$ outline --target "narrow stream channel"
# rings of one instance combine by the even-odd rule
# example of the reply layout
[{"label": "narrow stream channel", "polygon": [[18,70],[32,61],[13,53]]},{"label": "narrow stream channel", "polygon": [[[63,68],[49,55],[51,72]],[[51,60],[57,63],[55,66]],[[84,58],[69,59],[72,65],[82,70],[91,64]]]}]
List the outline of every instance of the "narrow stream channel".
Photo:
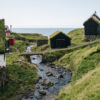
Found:
[{"label": "narrow stream channel", "polygon": [[[64,68],[59,66],[45,64],[40,62],[42,61],[42,60],[40,56],[36,55],[32,55],[31,58],[31,63],[32,63],[37,65],[38,73],[39,77],[40,75],[40,79],[37,84],[36,82],[36,88],[33,94],[34,95],[30,97],[32,98],[27,98],[23,97],[22,100],[53,100],[49,98],[48,99],[49,95],[57,95],[61,89],[65,87],[67,85],[68,85],[71,79],[71,72]],[[31,52],[31,50],[32,46],[28,46],[27,48],[27,52]]]}]

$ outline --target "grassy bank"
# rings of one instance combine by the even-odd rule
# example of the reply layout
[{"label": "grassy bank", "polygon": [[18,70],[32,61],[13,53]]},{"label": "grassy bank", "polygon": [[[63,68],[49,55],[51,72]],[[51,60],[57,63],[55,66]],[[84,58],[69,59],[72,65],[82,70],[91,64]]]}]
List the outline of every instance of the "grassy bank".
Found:
[{"label": "grassy bank", "polygon": [[[72,36],[72,41],[73,45],[76,45],[77,43],[77,46],[71,47],[67,49],[64,49],[52,51],[44,54],[47,58],[53,58],[52,63],[59,65],[71,70],[72,74],[72,80],[71,84],[67,86],[63,89],[61,91],[56,99],[57,100],[99,100],[100,98],[100,78],[99,80],[100,75],[99,71],[100,71],[100,39],[96,40],[92,42],[84,42],[83,38],[81,38],[80,37],[82,32],[83,34],[83,29],[78,29],[69,33],[70,36]],[[77,40],[78,37],[78,39],[80,38],[80,42],[78,43],[79,40]],[[77,31],[80,34],[78,35],[77,36]]]},{"label": "grassy bank", "polygon": [[35,66],[35,65],[29,63],[25,60],[24,59],[23,57],[16,56],[12,55],[14,56],[7,57],[7,66],[9,79],[8,83],[0,92],[0,100],[8,100],[9,97],[11,99],[9,100],[13,100],[12,97],[16,98],[16,100],[18,99],[17,96],[22,93],[26,93],[28,90],[33,91],[34,91],[34,86],[37,81],[38,81],[37,70]]},{"label": "grassy bank", "polygon": [[35,83],[37,82],[39,78],[37,74],[37,71],[36,66],[30,63],[23,57],[16,55],[23,52],[26,50],[27,46],[31,44],[30,42],[36,42],[36,40],[40,39],[47,38],[39,34],[21,34],[11,33],[13,34],[7,37],[8,38],[15,37],[15,45],[11,46],[10,47],[10,53],[7,53],[6,56],[8,57],[6,57],[8,73],[9,79],[8,83],[4,88],[0,90],[0,100],[19,100],[19,95],[23,93],[24,94],[31,92],[33,92],[35,87]]},{"label": "grassy bank", "polygon": [[23,34],[19,33],[16,33],[12,32],[10,36],[7,36],[10,38],[15,37],[16,40],[20,40],[32,42],[36,42],[38,40],[47,40],[48,38],[48,37],[41,35],[43,34],[33,33],[28,34],[30,33],[21,33]]},{"label": "grassy bank", "polygon": [[51,50],[50,49],[50,48],[49,44],[46,44],[38,47],[37,46],[33,47],[32,46],[32,51],[35,52],[43,52]]},{"label": "grassy bank", "polygon": [[80,44],[85,42],[84,39],[84,29],[82,28],[78,29],[73,30],[67,34],[71,39],[71,45],[75,45]]},{"label": "grassy bank", "polygon": [[17,52],[21,53],[25,51],[28,45],[33,44],[29,42],[34,42],[35,44],[37,40],[42,40],[40,39],[45,40],[49,39],[47,37],[42,35],[42,34],[33,33],[27,34],[29,33],[21,33],[23,34],[19,33],[16,33],[12,32],[11,35],[6,37],[7,39],[11,38],[15,38],[15,45],[14,46],[10,46],[10,52],[11,52],[15,53],[13,52],[17,53],[15,52],[19,53]]}]

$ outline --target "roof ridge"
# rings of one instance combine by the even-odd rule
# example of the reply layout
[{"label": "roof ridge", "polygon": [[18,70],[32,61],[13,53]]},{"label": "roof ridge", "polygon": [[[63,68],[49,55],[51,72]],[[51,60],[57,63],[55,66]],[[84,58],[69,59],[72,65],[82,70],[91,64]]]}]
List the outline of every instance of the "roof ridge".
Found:
[{"label": "roof ridge", "polygon": [[96,14],[91,15],[97,18],[99,21],[100,19],[100,17],[95,13]]},{"label": "roof ridge", "polygon": [[84,24],[91,19],[93,19],[96,23],[100,24],[100,20],[98,16],[94,15],[91,16],[91,17],[86,20],[83,24]]},{"label": "roof ridge", "polygon": [[59,30],[58,30],[49,36],[51,37],[49,38],[52,38],[60,33],[61,33],[67,36],[65,33]]}]

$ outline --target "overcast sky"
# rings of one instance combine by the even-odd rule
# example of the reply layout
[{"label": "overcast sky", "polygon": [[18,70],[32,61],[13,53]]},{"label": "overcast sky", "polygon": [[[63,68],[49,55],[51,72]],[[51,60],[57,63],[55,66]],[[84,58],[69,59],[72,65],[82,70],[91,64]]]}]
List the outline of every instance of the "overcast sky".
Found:
[{"label": "overcast sky", "polygon": [[6,25],[12,25],[14,27],[21,27],[25,28],[25,27],[29,28],[38,27],[72,27],[76,28],[79,27],[83,27],[83,22],[94,13],[95,9],[100,17],[100,0],[0,0],[0,18],[4,18],[6,22],[5,21]]}]

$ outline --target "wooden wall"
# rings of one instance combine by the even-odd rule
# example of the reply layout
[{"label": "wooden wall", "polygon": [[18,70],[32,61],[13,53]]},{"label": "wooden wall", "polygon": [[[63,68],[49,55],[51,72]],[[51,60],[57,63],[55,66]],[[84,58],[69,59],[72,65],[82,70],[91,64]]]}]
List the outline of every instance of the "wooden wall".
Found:
[{"label": "wooden wall", "polygon": [[48,44],[48,40],[37,40],[37,46],[41,46],[45,44]]},{"label": "wooden wall", "polygon": [[86,23],[84,24],[85,28],[85,35],[98,35],[97,28],[98,28],[98,24],[94,21],[92,19],[90,20]]},{"label": "wooden wall", "polygon": [[51,48],[65,48],[70,45],[70,38],[66,36],[63,34],[59,34],[54,37],[50,39],[50,44]]}]

